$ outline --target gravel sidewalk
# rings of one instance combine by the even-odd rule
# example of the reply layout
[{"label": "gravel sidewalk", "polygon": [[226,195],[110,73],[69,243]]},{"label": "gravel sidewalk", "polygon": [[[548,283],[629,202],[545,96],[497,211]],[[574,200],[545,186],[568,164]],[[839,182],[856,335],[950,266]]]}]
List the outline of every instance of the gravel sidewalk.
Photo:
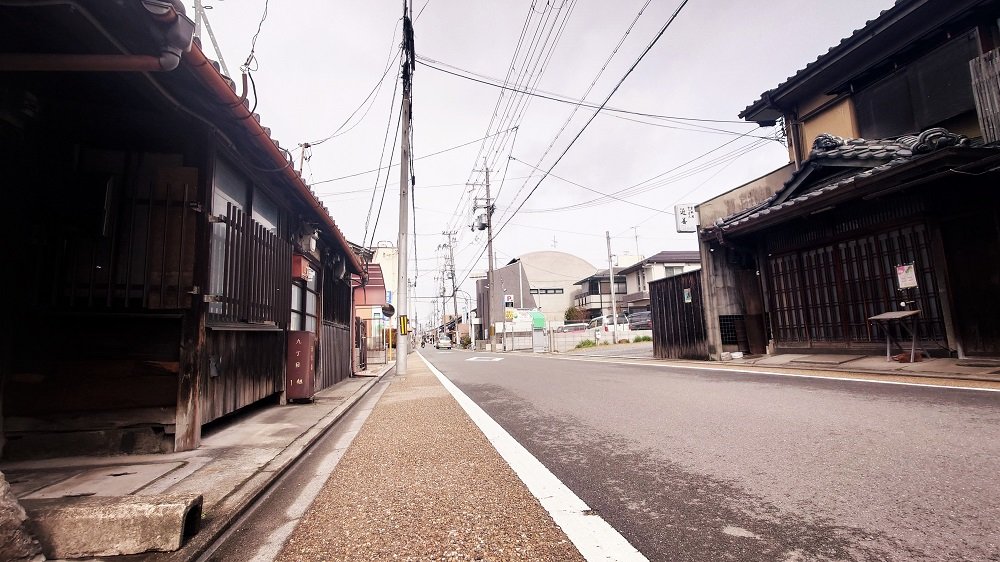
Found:
[{"label": "gravel sidewalk", "polygon": [[391,377],[391,384],[278,558],[282,562],[314,560],[524,560],[564,561],[583,560],[582,556],[423,362],[414,355],[408,363],[408,375]]}]

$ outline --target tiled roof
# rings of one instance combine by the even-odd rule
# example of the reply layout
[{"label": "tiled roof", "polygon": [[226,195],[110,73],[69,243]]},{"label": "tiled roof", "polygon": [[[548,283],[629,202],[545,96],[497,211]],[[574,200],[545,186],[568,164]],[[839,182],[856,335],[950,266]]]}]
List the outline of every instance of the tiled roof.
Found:
[{"label": "tiled roof", "polygon": [[662,251],[642,261],[650,263],[673,263],[696,262],[700,262],[700,253],[697,251]]},{"label": "tiled roof", "polygon": [[640,269],[645,265],[653,263],[700,263],[700,253],[697,251],[662,251],[623,269],[616,273],[626,274]]},{"label": "tiled roof", "polygon": [[851,43],[854,38],[859,36],[870,27],[888,17],[893,12],[900,9],[900,5],[906,2],[897,1],[893,7],[883,10],[877,18],[867,21],[863,27],[855,30],[851,35],[843,39],[836,45],[829,48],[827,52],[820,55],[813,61],[809,63],[803,68],[788,77],[777,86],[769,90],[743,110],[740,114],[740,118],[747,114],[753,107],[761,103],[772,94],[796,78],[822,62],[828,57],[848,44]]},{"label": "tiled roof", "polygon": [[[826,70],[839,66],[838,75],[862,70],[865,65],[905,47],[900,38],[909,36],[911,42],[918,40],[921,34],[961,17],[977,7],[982,7],[989,4],[988,0],[896,0],[895,4],[846,37],[777,85],[761,94],[756,100],[741,111],[739,117],[743,119],[763,121],[777,117],[781,110],[778,105],[785,94],[819,76]],[[863,65],[844,62],[856,52],[862,52]],[[834,87],[830,82],[821,87]]]},{"label": "tiled roof", "polygon": [[[873,140],[857,139],[846,139],[827,134],[820,135],[814,142],[810,157],[796,173],[784,184],[783,188],[759,206],[719,220],[714,226],[709,226],[705,230],[717,229],[724,232],[802,203],[828,194],[853,184],[859,180],[872,177],[913,161],[921,156],[942,148],[953,146],[968,146],[969,140],[965,136],[951,133],[942,128],[933,128],[916,135],[908,135],[894,139]],[[846,177],[840,177],[821,187],[814,188],[800,195],[782,201],[782,196],[795,184],[806,171],[831,162],[832,160],[855,161],[858,167],[857,172]]]}]

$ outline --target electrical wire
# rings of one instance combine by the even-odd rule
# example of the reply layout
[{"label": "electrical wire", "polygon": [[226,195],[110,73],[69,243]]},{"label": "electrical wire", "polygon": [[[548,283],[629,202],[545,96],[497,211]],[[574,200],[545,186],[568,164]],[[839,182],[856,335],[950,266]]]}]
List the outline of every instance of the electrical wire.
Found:
[{"label": "electrical wire", "polygon": [[559,156],[548,169],[546,175],[542,177],[504,223],[494,233],[494,239],[506,227],[510,220],[524,205],[537,190],[551,172],[565,156],[597,116],[599,112],[615,94],[624,82],[663,35],[689,1],[683,0],[658,33],[605,98],[598,109],[591,116]]},{"label": "electrical wire", "polygon": [[[555,161],[551,165],[543,176],[505,221],[493,234],[494,240],[506,227],[517,213],[537,190],[546,178],[564,157],[593,121],[599,113],[638,65],[663,35],[670,26],[674,22],[681,11],[685,7],[689,0],[683,0],[652,40],[626,72],[592,115]],[[485,251],[485,247],[477,258],[477,263]]]},{"label": "electrical wire", "polygon": [[[421,65],[443,73],[500,89],[562,103],[574,105],[591,109],[598,109],[598,105],[570,96],[539,89],[523,89],[500,83],[499,79],[480,74],[451,65],[442,62],[426,56],[418,55],[417,60]],[[605,107],[600,109],[606,113],[618,113],[658,119],[697,122],[733,124],[754,124],[746,121],[690,117],[658,114],[612,107]],[[466,75],[456,72],[447,70],[436,65],[446,66],[468,74]]]},{"label": "electrical wire", "polygon": [[[372,192],[372,197],[366,219],[364,235],[362,239],[362,247],[367,247],[365,243],[368,237],[369,227],[375,196],[378,190],[378,182],[380,178],[380,171],[384,169],[381,165],[385,155],[385,147],[388,141],[388,137],[395,110],[395,99],[398,91],[399,81],[395,81],[394,91],[390,107],[390,111],[379,161],[380,167],[376,169],[379,173],[376,178],[375,183],[375,187]],[[372,240],[374,243],[375,232],[372,228]],[[397,120],[397,127],[400,125]],[[320,184],[325,182],[316,182]],[[384,190],[383,192],[383,200],[384,198]]]},{"label": "electrical wire", "polygon": [[[316,185],[338,181],[351,178],[392,168],[399,165],[398,163],[359,172],[315,182],[310,185]],[[483,137],[457,145],[415,158],[415,160],[419,160],[439,155],[448,152],[462,148],[481,141],[489,137]],[[501,134],[508,132],[509,130],[494,133],[494,135]]]}]

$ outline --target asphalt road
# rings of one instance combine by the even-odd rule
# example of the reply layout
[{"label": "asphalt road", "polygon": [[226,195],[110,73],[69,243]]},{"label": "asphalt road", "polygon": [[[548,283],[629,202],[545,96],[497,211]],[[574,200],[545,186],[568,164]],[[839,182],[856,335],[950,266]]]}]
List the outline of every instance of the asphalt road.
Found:
[{"label": "asphalt road", "polygon": [[531,356],[527,354],[495,354],[428,350],[423,354],[577,494],[651,560],[907,560],[1000,560],[1000,410],[1000,393],[715,371],[699,371]]}]

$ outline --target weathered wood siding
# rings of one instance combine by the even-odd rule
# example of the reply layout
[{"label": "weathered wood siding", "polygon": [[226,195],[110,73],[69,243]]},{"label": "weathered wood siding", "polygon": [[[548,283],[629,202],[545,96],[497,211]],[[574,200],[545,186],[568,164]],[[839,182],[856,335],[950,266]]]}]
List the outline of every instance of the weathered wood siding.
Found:
[{"label": "weathered wood siding", "polygon": [[351,359],[352,355],[350,326],[323,321],[322,328],[320,350],[321,359],[319,365],[316,382],[317,390],[329,387],[351,376]]},{"label": "weathered wood siding", "polygon": [[278,330],[270,331],[209,330],[206,337],[207,364],[204,368],[200,398],[201,423],[207,423],[281,391],[283,383],[286,332]]},{"label": "weathered wood siding", "polygon": [[[701,270],[649,282],[654,350],[654,357],[661,358],[709,359],[708,353],[701,284]],[[689,290],[692,302],[685,302],[685,289]]]}]

